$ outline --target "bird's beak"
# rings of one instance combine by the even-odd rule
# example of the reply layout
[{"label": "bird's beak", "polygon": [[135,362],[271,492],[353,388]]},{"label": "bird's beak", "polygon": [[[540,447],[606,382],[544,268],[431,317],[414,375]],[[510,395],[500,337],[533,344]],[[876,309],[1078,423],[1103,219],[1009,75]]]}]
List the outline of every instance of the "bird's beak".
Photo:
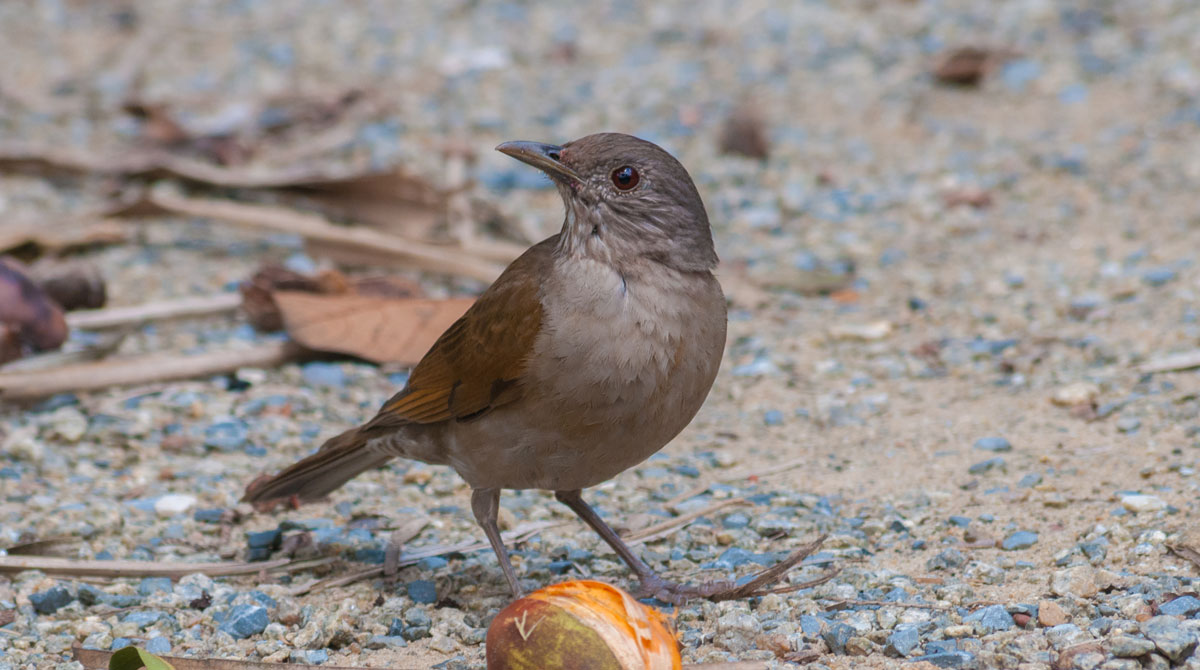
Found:
[{"label": "bird's beak", "polygon": [[522,161],[543,171],[554,180],[567,178],[582,182],[581,177],[574,170],[562,163],[560,158],[563,148],[555,145],[524,141],[513,141],[503,143],[497,146],[496,150]]}]

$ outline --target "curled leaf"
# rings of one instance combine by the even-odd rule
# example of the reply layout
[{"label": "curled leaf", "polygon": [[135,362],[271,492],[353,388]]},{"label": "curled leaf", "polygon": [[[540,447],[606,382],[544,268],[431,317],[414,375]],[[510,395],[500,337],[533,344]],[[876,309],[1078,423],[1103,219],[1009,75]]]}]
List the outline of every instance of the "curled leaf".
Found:
[{"label": "curled leaf", "polygon": [[657,610],[642,604],[621,589],[595,581],[582,580],[550,585],[512,603],[498,614],[489,628],[486,643],[487,670],[528,670],[564,667],[583,667],[610,670],[677,670],[682,667],[678,644],[664,615]]},{"label": "curled leaf", "polygon": [[174,670],[173,666],[160,658],[144,650],[130,646],[120,649],[111,656],[108,666],[108,670],[138,670],[142,668],[149,670]]},{"label": "curled leaf", "polygon": [[57,349],[67,339],[68,329],[62,310],[24,272],[17,263],[0,259],[0,324],[6,325],[6,333],[1,333],[6,344],[2,348],[8,349],[17,346],[39,351]]}]

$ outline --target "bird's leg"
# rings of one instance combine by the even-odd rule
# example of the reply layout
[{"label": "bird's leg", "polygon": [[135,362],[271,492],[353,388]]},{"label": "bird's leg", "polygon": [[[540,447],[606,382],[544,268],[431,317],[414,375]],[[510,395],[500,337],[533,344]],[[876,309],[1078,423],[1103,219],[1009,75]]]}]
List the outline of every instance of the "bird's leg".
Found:
[{"label": "bird's leg", "polygon": [[[764,595],[768,593],[795,590],[816,584],[795,585],[775,590],[766,588],[783,577],[787,572],[819,547],[824,537],[794,553],[783,561],[754,575],[749,581],[741,585],[725,580],[710,582],[698,585],[681,584],[667,580],[650,568],[600,517],[582,498],[579,490],[554,492],[556,499],[569,507],[607,543],[635,573],[640,582],[639,597],[653,597],[665,602],[679,604],[693,598],[705,598],[715,601],[729,600]],[[816,583],[832,578],[832,574],[820,579]]]},{"label": "bird's leg", "polygon": [[473,489],[471,499],[472,510],[476,520],[484,531],[511,589],[514,599],[520,599],[523,594],[507,551],[502,540],[498,524],[498,516],[500,489]]}]

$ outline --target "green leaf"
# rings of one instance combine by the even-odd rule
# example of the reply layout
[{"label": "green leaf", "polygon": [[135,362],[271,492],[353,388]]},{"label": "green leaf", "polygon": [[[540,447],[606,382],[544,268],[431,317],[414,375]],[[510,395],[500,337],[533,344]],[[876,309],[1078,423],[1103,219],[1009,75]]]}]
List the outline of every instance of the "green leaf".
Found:
[{"label": "green leaf", "polygon": [[108,666],[109,670],[138,670],[142,668],[149,670],[174,670],[173,666],[160,658],[144,650],[130,646],[119,650],[111,656]]}]

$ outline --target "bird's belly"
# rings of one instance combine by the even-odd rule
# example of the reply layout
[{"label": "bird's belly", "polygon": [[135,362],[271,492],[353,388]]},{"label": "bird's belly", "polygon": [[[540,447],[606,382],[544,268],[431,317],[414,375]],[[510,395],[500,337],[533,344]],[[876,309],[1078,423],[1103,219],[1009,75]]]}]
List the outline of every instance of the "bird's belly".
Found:
[{"label": "bird's belly", "polygon": [[[539,339],[527,378],[539,391],[490,413],[486,422],[458,424],[455,442],[465,445],[485,439],[494,450],[485,464],[469,457],[452,460],[457,470],[473,486],[570,490],[596,485],[645,460],[677,435],[691,420],[707,396],[718,368],[724,344],[724,303],[719,290],[695,293],[668,286],[663,291],[624,283],[619,276],[598,275],[574,288],[591,294],[581,295],[570,305],[589,304],[589,310],[547,308],[551,336]],[[719,310],[719,318],[713,318],[712,310]]]}]

